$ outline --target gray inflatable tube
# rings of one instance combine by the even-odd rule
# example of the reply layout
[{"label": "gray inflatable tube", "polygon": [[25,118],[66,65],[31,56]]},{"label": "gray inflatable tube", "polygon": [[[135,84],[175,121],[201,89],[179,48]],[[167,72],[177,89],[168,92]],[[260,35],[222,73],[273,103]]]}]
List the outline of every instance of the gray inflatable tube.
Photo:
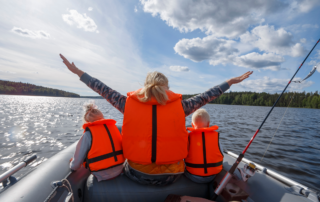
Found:
[{"label": "gray inflatable tube", "polygon": [[[70,173],[69,162],[75,152],[76,142],[70,146],[52,157],[32,171],[31,173],[21,179],[16,183],[8,188],[0,194],[0,202],[28,202],[57,201],[94,202],[123,201],[128,202],[132,201],[147,202],[151,201],[156,202],[163,202],[169,194],[182,195],[205,198],[209,199],[213,192],[214,182],[207,184],[198,184],[191,181],[183,175],[172,185],[162,187],[141,185],[128,179],[123,173],[117,178],[110,180],[98,182],[94,176],[86,169],[82,167],[75,172]],[[278,180],[262,171],[258,171],[246,182],[242,182],[240,174],[237,170],[232,180],[247,193],[250,195],[247,201],[264,202],[319,202],[318,196],[313,192],[309,190],[302,192],[300,188],[296,186],[291,186]],[[216,177],[215,181],[218,182],[223,176],[226,171],[230,169],[235,160],[235,158],[225,153],[223,166],[224,170]],[[63,182],[65,186],[53,188],[52,182],[59,181],[63,179],[68,179]],[[222,197],[218,197],[217,201],[223,201]],[[240,163],[239,167],[242,168],[245,163]]]}]

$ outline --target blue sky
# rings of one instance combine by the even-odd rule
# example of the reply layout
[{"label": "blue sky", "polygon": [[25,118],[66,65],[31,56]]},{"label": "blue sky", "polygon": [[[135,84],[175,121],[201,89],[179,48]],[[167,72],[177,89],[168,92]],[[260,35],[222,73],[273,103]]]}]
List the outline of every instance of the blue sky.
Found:
[{"label": "blue sky", "polygon": [[[316,20],[320,18],[320,0],[298,0],[292,1],[266,0],[230,0],[226,1],[210,0],[165,0],[77,1],[67,0],[43,1],[35,0],[18,1],[2,1],[0,11],[0,79],[5,80],[26,82],[38,85],[60,89],[84,95],[96,95],[66,68],[59,57],[59,52],[75,63],[79,68],[123,94],[142,87],[146,74],[151,71],[160,71],[168,77],[171,90],[185,94],[200,93],[232,77],[239,76],[247,71],[254,71],[253,75],[243,83],[231,87],[232,91],[280,92],[287,83],[320,36],[320,23]],[[313,91],[320,90],[320,64],[318,71],[304,83],[291,85],[289,91]],[[296,77],[302,79],[311,71],[312,67],[320,62],[320,44],[310,56]]]}]

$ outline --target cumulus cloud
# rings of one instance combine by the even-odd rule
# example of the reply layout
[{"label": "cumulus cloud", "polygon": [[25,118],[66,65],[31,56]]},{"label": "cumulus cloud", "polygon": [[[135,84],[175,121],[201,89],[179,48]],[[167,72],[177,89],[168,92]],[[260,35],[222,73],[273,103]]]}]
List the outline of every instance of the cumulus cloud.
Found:
[{"label": "cumulus cloud", "polygon": [[286,4],[280,1],[274,0],[241,0],[243,1],[233,0],[224,1],[218,0],[204,0],[200,1],[188,0],[139,0],[143,6],[144,12],[150,13],[154,16],[158,16],[170,26],[177,29],[182,32],[187,32],[199,29],[207,34],[211,34],[218,37],[223,37],[234,38],[245,32],[250,25],[261,22],[263,15],[268,13],[275,12],[284,8]]},{"label": "cumulus cloud", "polygon": [[[288,83],[290,79],[278,79],[274,78],[264,77],[262,79],[250,80],[246,80],[238,84],[238,85],[246,91],[263,92],[267,92],[272,93],[279,92],[283,91],[283,90]],[[289,91],[301,91],[305,88],[310,86],[315,83],[312,81],[305,81],[302,83],[291,83],[289,87],[288,88]],[[301,80],[301,78],[296,78],[297,80]]]},{"label": "cumulus cloud", "polygon": [[138,10],[136,6],[134,8],[134,12],[138,12]]},{"label": "cumulus cloud", "polygon": [[16,34],[24,37],[34,38],[33,39],[37,38],[41,38],[48,39],[50,38],[50,34],[42,30],[34,31],[26,29],[18,28],[19,27],[14,27],[11,29],[11,33],[12,32]]},{"label": "cumulus cloud", "polygon": [[170,66],[170,70],[173,71],[180,72],[184,72],[189,71],[189,68],[185,66]]},{"label": "cumulus cloud", "polygon": [[233,63],[235,65],[244,67],[249,68],[253,68],[258,69],[262,68],[266,69],[270,69],[274,71],[279,70],[281,66],[281,63],[285,61],[283,57],[272,53],[265,53],[261,55],[261,54],[254,52],[253,53],[249,53],[249,54],[238,57],[236,57]]},{"label": "cumulus cloud", "polygon": [[247,32],[240,36],[241,42],[245,43],[249,43],[253,46],[260,49],[261,51],[270,52],[283,55],[289,55],[295,57],[301,56],[305,54],[306,50],[304,48],[300,43],[296,43],[293,41],[293,37],[291,33],[286,31],[282,28],[275,30],[274,26],[264,25],[262,26],[258,26],[254,28],[251,32]]},{"label": "cumulus cloud", "polygon": [[94,8],[90,7],[89,6],[88,11],[92,11],[93,9]]},{"label": "cumulus cloud", "polygon": [[285,61],[283,57],[274,53],[268,53],[260,54],[255,52],[240,56],[238,55],[239,53],[238,49],[234,48],[236,42],[232,40],[220,39],[216,38],[213,36],[208,36],[201,39],[202,38],[186,39],[182,39],[175,45],[174,49],[176,53],[195,62],[199,62],[201,61],[208,60],[211,65],[226,64],[230,63],[235,65],[244,67],[248,68],[263,69],[280,70],[281,63]]},{"label": "cumulus cloud", "polygon": [[320,1],[318,0],[301,0],[297,2],[294,2],[296,3],[292,6],[297,7],[297,9],[300,11],[298,12],[306,13],[308,12],[317,6],[319,6],[320,5]]},{"label": "cumulus cloud", "polygon": [[233,47],[234,41],[222,39],[218,39],[213,36],[208,36],[201,39],[202,38],[184,39],[180,40],[175,46],[174,49],[176,53],[195,62],[199,62],[205,60],[209,60],[210,64],[214,65],[227,63],[235,56],[233,55],[239,51]]},{"label": "cumulus cloud", "polygon": [[69,13],[71,14],[63,14],[62,17],[65,22],[70,25],[74,25],[74,23],[77,27],[78,28],[85,30],[85,31],[94,32],[97,30],[97,26],[94,21],[94,20],[89,17],[84,13],[83,15],[79,13],[75,10],[69,10]]}]

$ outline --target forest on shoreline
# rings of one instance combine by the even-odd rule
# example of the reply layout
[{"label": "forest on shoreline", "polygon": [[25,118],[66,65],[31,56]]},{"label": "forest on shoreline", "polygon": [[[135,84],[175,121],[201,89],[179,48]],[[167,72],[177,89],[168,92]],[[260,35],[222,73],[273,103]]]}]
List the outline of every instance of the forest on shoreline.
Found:
[{"label": "forest on shoreline", "polygon": [[[44,96],[67,97],[85,98],[98,99],[104,99],[100,96],[81,96],[75,93],[68,92],[61,90],[38,86],[31,84],[27,83],[6,81],[0,80],[0,94],[15,95],[27,95]],[[259,106],[272,106],[275,102],[279,95],[278,93],[273,94],[262,92],[263,93],[251,92],[233,92],[231,91],[223,94],[209,103],[216,104],[238,105]],[[287,107],[289,104],[289,107],[306,108],[311,108],[320,109],[320,96],[318,91],[313,92],[287,92],[283,95],[279,101],[276,106],[281,107]],[[186,94],[182,95],[184,100],[194,96],[199,94]]]},{"label": "forest on shoreline", "polygon": [[[273,106],[280,94],[276,93],[275,94],[271,94],[263,92],[262,93],[250,92],[231,92],[231,91],[223,94],[209,103],[216,104],[241,105],[258,106]],[[317,90],[316,92],[288,92],[284,93],[278,102],[276,106],[281,107],[287,107],[289,104],[289,107],[304,108],[313,108],[320,109],[320,96]],[[183,99],[187,99],[198,94],[194,94],[192,95],[183,95]]]},{"label": "forest on shoreline", "polygon": [[0,80],[0,94],[15,95],[24,95],[45,96],[66,97],[80,97],[80,95],[74,93],[68,92],[61,90],[38,86],[31,84],[27,83],[17,82],[6,81]]}]

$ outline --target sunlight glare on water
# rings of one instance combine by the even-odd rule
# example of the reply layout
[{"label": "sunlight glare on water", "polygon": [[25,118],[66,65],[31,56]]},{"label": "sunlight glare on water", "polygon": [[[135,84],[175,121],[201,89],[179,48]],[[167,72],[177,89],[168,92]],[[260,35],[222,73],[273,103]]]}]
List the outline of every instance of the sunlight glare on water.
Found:
[{"label": "sunlight glare on water", "polygon": [[[31,167],[35,167],[66,147],[78,140],[82,133],[82,120],[83,110],[82,105],[89,99],[63,98],[32,96],[20,96],[0,95],[0,174],[19,162],[25,159],[25,157],[36,153],[38,157],[37,160],[31,164]],[[24,168],[15,175],[19,178],[29,168]],[[104,114],[112,106],[100,106]],[[105,116],[110,118],[110,114],[105,114]],[[105,100],[98,100],[100,102]]]}]

